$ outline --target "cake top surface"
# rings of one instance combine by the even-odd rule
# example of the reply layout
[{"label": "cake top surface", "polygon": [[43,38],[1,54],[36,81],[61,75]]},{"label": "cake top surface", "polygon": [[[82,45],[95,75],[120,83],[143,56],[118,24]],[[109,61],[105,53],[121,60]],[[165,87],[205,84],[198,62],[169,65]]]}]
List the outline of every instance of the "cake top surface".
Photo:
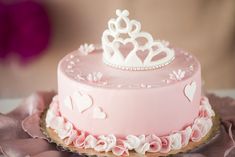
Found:
[{"label": "cake top surface", "polygon": [[[114,68],[103,63],[102,59],[102,55],[103,49],[99,48],[94,49],[93,45],[83,45],[80,49],[71,53],[64,57],[61,61],[58,70],[62,71],[64,75],[77,82],[92,86],[104,88],[130,88],[128,89],[137,88],[154,88],[167,86],[189,78],[197,72],[200,65],[196,58],[189,53],[179,49],[175,49],[175,59],[169,64],[163,67],[151,70],[131,71]],[[85,47],[88,49],[92,50],[90,54],[85,54],[80,50]]]},{"label": "cake top surface", "polygon": [[154,40],[151,34],[142,31],[140,22],[129,19],[129,12],[126,10],[116,10],[117,19],[112,18],[108,22],[108,28],[103,33],[102,38],[102,44],[101,48],[97,48],[92,44],[87,44],[81,45],[79,49],[66,56],[60,63],[59,69],[66,75],[73,80],[88,85],[106,88],[149,88],[166,86],[188,78],[196,72],[200,66],[199,62],[190,54],[181,50],[173,48],[167,41],[161,40]]}]

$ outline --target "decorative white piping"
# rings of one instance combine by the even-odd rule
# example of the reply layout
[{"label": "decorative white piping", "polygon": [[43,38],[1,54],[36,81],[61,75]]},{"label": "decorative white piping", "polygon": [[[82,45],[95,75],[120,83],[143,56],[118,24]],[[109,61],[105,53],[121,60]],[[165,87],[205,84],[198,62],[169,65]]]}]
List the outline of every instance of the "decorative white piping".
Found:
[{"label": "decorative white piping", "polygon": [[171,80],[178,80],[178,81],[182,80],[185,76],[185,71],[180,69],[176,70],[178,71],[173,70],[172,73],[169,74]]},{"label": "decorative white piping", "polygon": [[[108,65],[125,70],[149,70],[159,68],[168,64],[174,60],[175,54],[174,50],[168,47],[169,42],[158,40],[154,40],[151,34],[141,31],[141,23],[135,20],[131,20],[128,18],[129,12],[126,10],[120,11],[122,10],[116,10],[116,15],[119,16],[115,19],[110,19],[108,23],[108,29],[103,32],[102,41],[102,46],[104,51],[103,54],[103,62]],[[157,56],[161,58],[155,60],[153,58]],[[123,38],[122,35],[128,36],[127,38]],[[141,40],[147,41],[144,43],[139,41]],[[165,56],[161,56],[162,53]]]},{"label": "decorative white piping", "polygon": [[78,50],[81,55],[87,55],[94,51],[95,50],[95,46],[93,44],[89,44],[85,43],[86,44],[80,45],[80,48],[79,46]]},{"label": "decorative white piping", "polygon": [[93,73],[89,73],[86,78],[86,79],[91,82],[98,82],[102,79],[103,75],[101,72],[91,72]]}]

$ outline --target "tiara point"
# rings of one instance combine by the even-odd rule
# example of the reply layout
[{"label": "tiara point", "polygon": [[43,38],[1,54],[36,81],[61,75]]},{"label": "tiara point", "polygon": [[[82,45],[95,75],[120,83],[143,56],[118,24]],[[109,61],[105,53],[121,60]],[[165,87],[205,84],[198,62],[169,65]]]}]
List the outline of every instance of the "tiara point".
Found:
[{"label": "tiara point", "polygon": [[[150,70],[165,66],[174,60],[175,54],[174,49],[167,47],[169,46],[169,42],[162,40],[154,40],[151,34],[141,31],[141,23],[135,20],[131,20],[128,18],[129,12],[128,10],[122,10],[117,9],[116,11],[117,19],[110,19],[108,23],[108,29],[104,31],[102,36],[103,58],[104,63],[113,67],[122,69],[123,70]],[[164,57],[160,57],[160,59],[154,60],[154,56],[155,57],[162,54],[165,53]],[[142,52],[148,51],[147,55],[143,58],[143,54],[136,54],[141,51]],[[147,42],[143,44],[139,42],[138,39],[143,39]],[[128,38],[122,38],[123,33]],[[124,23],[124,26],[120,23]],[[110,40],[110,36],[112,39],[114,40]]]},{"label": "tiara point", "polygon": [[123,15],[124,16],[128,16],[129,15],[129,11],[128,10],[124,10],[122,11],[119,9],[116,10],[116,15],[119,16]]},{"label": "tiara point", "polygon": [[116,14],[118,17],[121,13],[121,10],[119,9],[116,10]]}]

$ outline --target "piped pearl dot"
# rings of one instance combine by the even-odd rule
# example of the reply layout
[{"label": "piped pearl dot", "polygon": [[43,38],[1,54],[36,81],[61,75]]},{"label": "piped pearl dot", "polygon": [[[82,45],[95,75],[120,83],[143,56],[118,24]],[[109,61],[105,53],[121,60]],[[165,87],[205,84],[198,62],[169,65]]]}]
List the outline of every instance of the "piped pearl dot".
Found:
[{"label": "piped pearl dot", "polygon": [[109,83],[105,81],[105,82],[102,83],[103,85],[107,85]]},{"label": "piped pearl dot", "polygon": [[151,88],[152,86],[151,85],[147,85],[147,88]]},{"label": "piped pearl dot", "polygon": [[74,61],[72,61],[68,62],[73,65],[75,64]]},{"label": "piped pearl dot", "polygon": [[189,68],[192,72],[194,68],[193,69],[193,65],[192,64]]},{"label": "piped pearl dot", "polygon": [[141,84],[140,87],[145,88],[146,88],[146,85],[145,84]]}]

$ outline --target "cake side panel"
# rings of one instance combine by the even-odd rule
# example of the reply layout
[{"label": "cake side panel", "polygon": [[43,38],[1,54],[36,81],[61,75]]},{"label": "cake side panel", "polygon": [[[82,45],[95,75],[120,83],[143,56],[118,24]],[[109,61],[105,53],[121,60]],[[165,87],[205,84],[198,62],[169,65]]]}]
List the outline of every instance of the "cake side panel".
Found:
[{"label": "cake side panel", "polygon": [[[67,119],[75,125],[78,129],[83,130],[95,135],[101,135],[114,134],[118,136],[125,136],[131,134],[137,135],[146,134],[155,134],[160,136],[183,129],[187,125],[191,124],[198,115],[201,93],[201,73],[199,67],[192,76],[186,80],[182,80],[174,84],[159,88],[126,89],[118,89],[93,87],[73,80],[65,75],[62,68],[58,67],[58,91],[61,114]],[[66,98],[72,96],[77,92],[82,93],[79,97],[83,96],[87,98],[90,97],[92,104],[81,113],[78,106],[82,105],[76,101],[71,101],[72,107],[65,104]],[[184,91],[187,86],[187,95]],[[193,87],[195,83],[197,87]],[[97,107],[100,110],[97,112]],[[76,99],[75,95],[74,99]]]}]

